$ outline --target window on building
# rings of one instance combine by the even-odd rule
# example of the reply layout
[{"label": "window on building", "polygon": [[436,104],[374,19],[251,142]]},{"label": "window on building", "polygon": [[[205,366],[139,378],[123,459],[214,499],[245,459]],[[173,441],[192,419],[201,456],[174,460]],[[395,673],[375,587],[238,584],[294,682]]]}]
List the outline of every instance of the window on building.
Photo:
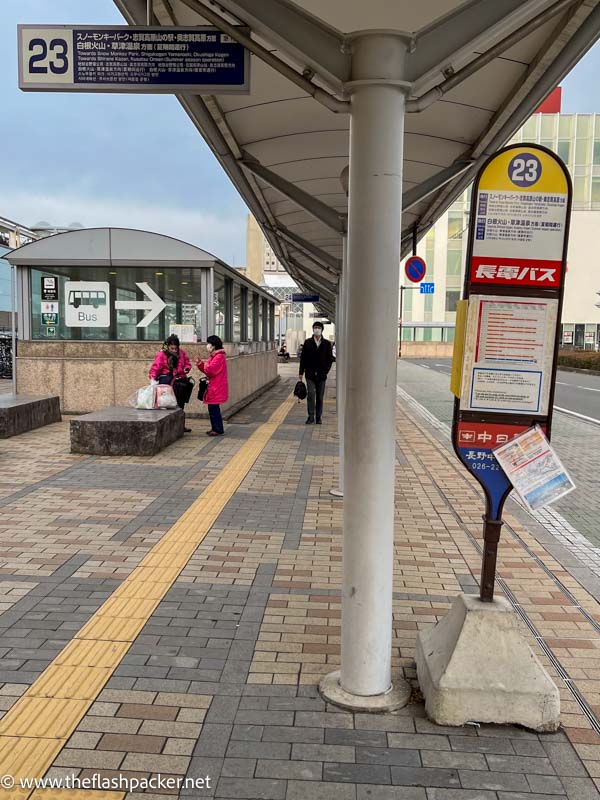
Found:
[{"label": "window on building", "polygon": [[258,316],[257,322],[256,337],[256,341],[264,341],[264,333],[263,310],[263,298],[257,295],[256,296],[256,300]]},{"label": "window on building", "polygon": [[592,116],[588,114],[578,114],[577,117],[577,123],[576,134],[577,138],[590,138],[592,131],[591,125],[592,121]]},{"label": "window on building", "polygon": [[435,242],[435,228],[433,228],[426,234],[426,263],[431,275],[434,271],[434,264]]},{"label": "window on building", "polygon": [[260,313],[259,315],[260,298],[258,294],[252,292],[252,341],[260,341]]},{"label": "window on building", "polygon": [[448,276],[458,276],[461,274],[462,262],[462,247],[460,250],[456,249],[449,249],[447,253],[447,269],[446,271]]},{"label": "window on building", "polygon": [[538,136],[538,118],[542,115],[534,114],[525,124],[523,127],[523,135],[524,139],[530,139],[537,140]]},{"label": "window on building", "polygon": [[573,123],[574,117],[571,115],[560,115],[559,118],[559,133],[558,131],[559,138],[572,138],[573,134]]},{"label": "window on building", "polygon": [[430,294],[424,295],[424,311],[426,315],[432,313],[434,296]]},{"label": "window on building", "polygon": [[600,165],[600,139],[596,138],[593,143],[593,163],[596,167]]},{"label": "window on building", "polygon": [[560,158],[567,164],[571,161],[571,141],[567,139],[562,139],[558,141],[558,146],[557,151]]},{"label": "window on building", "polygon": [[462,240],[464,224],[464,216],[462,211],[448,211],[448,238],[451,240]]},{"label": "window on building", "polygon": [[215,329],[214,333],[224,341],[226,338],[226,307],[225,280],[218,272],[214,271],[214,309]]},{"label": "window on building", "polygon": [[248,296],[251,294],[247,287],[243,286],[241,289],[241,295],[240,299],[241,307],[241,318],[240,341],[245,342],[249,341],[248,331],[249,325],[249,319],[251,320],[251,316],[249,317],[248,310],[249,312],[248,303]]},{"label": "window on building", "polygon": [[585,165],[589,163],[590,159],[590,148],[591,140],[587,139],[577,138],[575,148],[575,165]]},{"label": "window on building", "polygon": [[232,318],[233,324],[232,331],[233,335],[232,340],[234,342],[238,342],[242,341],[241,334],[241,321],[242,310],[241,297],[241,287],[236,281],[233,285],[233,309]]},{"label": "window on building", "polygon": [[255,341],[255,331],[254,308],[254,293],[248,288],[247,297],[247,310],[248,326],[248,330],[247,341]]},{"label": "window on building", "polygon": [[557,116],[550,114],[543,114],[541,121],[541,135],[542,139],[547,139],[553,140],[556,134],[556,126]]},{"label": "window on building", "polygon": [[574,202],[578,204],[586,204],[589,202],[590,182],[589,173],[579,176],[576,175],[574,181]]},{"label": "window on building", "polygon": [[591,199],[592,203],[600,205],[600,177],[592,177],[592,188]]},{"label": "window on building", "polygon": [[460,291],[446,291],[446,297],[445,308],[446,312],[456,312],[457,303],[460,299]]},{"label": "window on building", "polygon": [[[188,325],[187,335],[200,337],[202,312],[201,279],[202,270],[180,269],[123,268],[115,269],[97,267],[81,269],[77,267],[57,267],[50,270],[31,270],[31,315],[33,339],[129,341],[163,341],[170,333],[174,325]],[[138,326],[147,313],[143,310],[131,309],[115,309],[113,301],[138,302],[146,299],[136,283],[147,283],[166,303],[165,307],[148,326]],[[41,319],[41,279],[58,276],[59,295],[57,324],[46,324],[48,318]],[[94,288],[77,286],[82,282],[95,284]]]},{"label": "window on building", "polygon": [[403,319],[408,320],[412,319],[413,299],[414,290],[411,288],[407,288],[402,293],[402,315]]}]

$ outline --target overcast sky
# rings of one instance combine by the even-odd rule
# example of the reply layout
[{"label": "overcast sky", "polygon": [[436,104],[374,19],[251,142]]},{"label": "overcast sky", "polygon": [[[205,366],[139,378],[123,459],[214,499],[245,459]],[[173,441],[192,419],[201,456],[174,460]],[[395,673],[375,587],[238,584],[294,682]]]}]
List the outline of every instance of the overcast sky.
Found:
[{"label": "overcast sky", "polygon": [[[110,225],[154,230],[192,242],[239,266],[245,262],[245,206],[175,98],[161,95],[118,95],[20,92],[17,87],[16,23],[39,23],[124,24],[111,0],[1,0],[2,25],[0,29],[0,73],[2,168],[0,215],[29,226],[43,220],[62,227],[76,221],[86,226]],[[600,112],[597,76],[600,71],[600,46],[595,47],[564,82],[563,112]]]}]

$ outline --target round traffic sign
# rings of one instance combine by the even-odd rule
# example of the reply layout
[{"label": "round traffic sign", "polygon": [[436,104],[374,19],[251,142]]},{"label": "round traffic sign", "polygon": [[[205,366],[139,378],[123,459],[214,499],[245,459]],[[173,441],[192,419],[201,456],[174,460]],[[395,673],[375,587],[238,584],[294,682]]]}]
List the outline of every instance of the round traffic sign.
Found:
[{"label": "round traffic sign", "polygon": [[406,276],[411,282],[418,283],[423,279],[426,273],[426,262],[420,257],[416,256],[412,256],[405,262],[405,272]]}]

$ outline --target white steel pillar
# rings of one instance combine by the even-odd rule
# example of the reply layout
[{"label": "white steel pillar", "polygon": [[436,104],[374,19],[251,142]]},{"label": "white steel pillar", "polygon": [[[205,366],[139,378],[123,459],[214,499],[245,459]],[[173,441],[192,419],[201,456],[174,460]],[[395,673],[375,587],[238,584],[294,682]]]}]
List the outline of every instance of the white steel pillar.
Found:
[{"label": "white steel pillar", "polygon": [[344,489],[344,425],[345,413],[346,373],[345,367],[346,359],[346,330],[347,304],[346,279],[345,274],[347,255],[347,236],[343,235],[343,268],[338,284],[338,289],[336,301],[336,400],[338,420],[339,458],[338,488],[330,490],[330,494],[336,497],[343,497]]},{"label": "white steel pillar", "polygon": [[355,34],[352,44],[352,82],[344,87],[351,95],[348,249],[346,287],[348,300],[345,345],[344,514],[341,671],[325,677],[320,690],[330,701],[356,709],[379,710],[399,707],[407,702],[410,692],[405,682],[392,684],[391,664],[395,462],[395,424],[398,308],[402,183],[403,129],[405,98],[408,87],[402,80],[407,38],[395,32]]}]

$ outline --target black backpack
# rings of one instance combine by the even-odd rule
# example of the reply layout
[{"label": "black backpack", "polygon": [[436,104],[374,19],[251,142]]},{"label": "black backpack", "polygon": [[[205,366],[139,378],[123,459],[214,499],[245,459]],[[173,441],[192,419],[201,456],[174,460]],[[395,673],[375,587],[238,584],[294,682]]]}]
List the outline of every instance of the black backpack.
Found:
[{"label": "black backpack", "polygon": [[306,399],[307,395],[307,390],[305,385],[303,381],[300,380],[296,383],[293,394],[300,400]]}]

